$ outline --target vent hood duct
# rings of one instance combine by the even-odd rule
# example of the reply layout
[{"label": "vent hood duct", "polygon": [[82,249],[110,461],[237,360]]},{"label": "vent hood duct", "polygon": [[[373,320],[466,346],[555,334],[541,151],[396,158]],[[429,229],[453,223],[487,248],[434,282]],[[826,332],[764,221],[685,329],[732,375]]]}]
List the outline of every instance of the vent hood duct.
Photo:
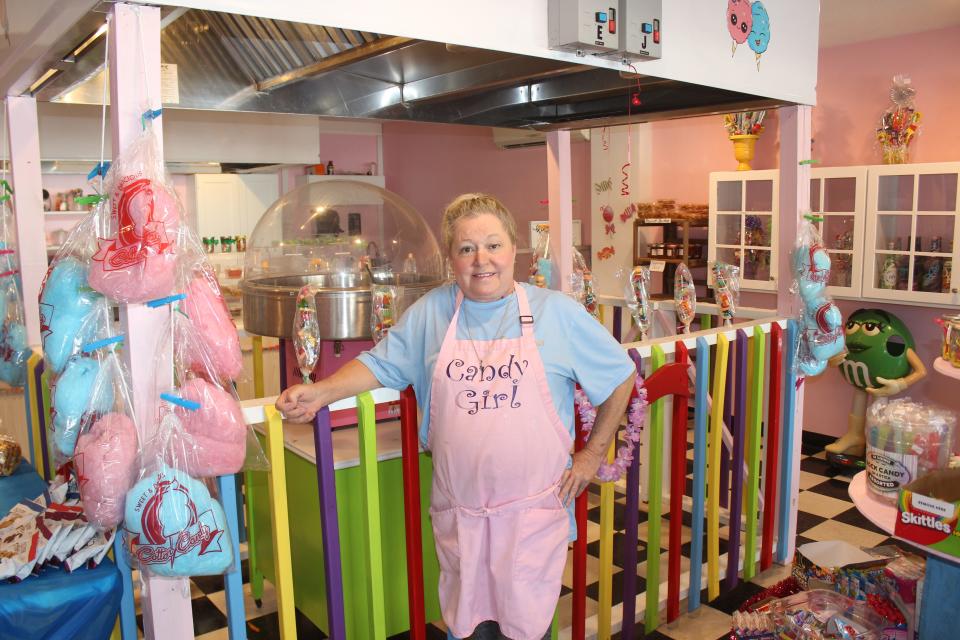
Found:
[{"label": "vent hood duct", "polygon": [[[528,129],[517,129],[494,127],[492,131],[493,140],[497,147],[503,149],[513,149],[543,146],[546,144],[546,133]],[[571,142],[589,141],[590,133],[588,129],[576,129],[571,131]]]},{"label": "vent hood duct", "polygon": [[[624,78],[616,71],[559,61],[350,30],[200,10],[167,7],[162,10],[161,61],[177,66],[179,103],[164,105],[175,108],[306,114],[321,116],[468,124],[542,130],[573,129],[777,106],[788,103],[721,89],[645,76]],[[35,96],[42,101],[97,104],[102,96],[104,37],[100,38],[65,65],[60,58],[44,61],[62,71],[36,89]],[[91,12],[74,31],[93,33],[103,21],[103,14]],[[75,49],[76,42],[64,41],[57,46],[64,56]],[[630,93],[639,89],[642,105],[628,106]]]}]

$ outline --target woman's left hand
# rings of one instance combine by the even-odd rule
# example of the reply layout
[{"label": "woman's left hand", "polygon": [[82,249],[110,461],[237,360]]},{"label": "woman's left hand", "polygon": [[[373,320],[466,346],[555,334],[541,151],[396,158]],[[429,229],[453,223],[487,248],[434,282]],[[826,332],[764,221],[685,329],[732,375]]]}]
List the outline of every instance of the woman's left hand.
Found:
[{"label": "woman's left hand", "polygon": [[574,453],[572,457],[572,466],[564,470],[559,486],[558,495],[564,506],[568,506],[575,498],[579,496],[595,476],[603,459],[588,449],[584,449]]}]

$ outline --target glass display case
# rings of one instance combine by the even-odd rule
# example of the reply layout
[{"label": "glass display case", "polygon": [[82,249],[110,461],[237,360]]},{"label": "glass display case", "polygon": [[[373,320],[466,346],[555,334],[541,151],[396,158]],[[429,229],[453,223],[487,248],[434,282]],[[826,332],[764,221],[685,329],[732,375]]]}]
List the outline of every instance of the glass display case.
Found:
[{"label": "glass display case", "polygon": [[860,298],[862,292],[861,287],[863,261],[862,252],[865,218],[867,183],[867,167],[840,167],[836,168],[816,168],[811,170],[810,191],[810,211],[823,217],[823,221],[817,224],[825,248],[831,259],[831,269],[828,291],[831,296]]},{"label": "glass display case", "polygon": [[443,261],[437,241],[420,214],[402,198],[367,181],[340,179],[307,182],[280,197],[263,215],[248,240],[242,284],[244,329],[254,334],[286,338],[291,336],[296,295],[303,285],[313,285],[316,290],[317,317],[321,338],[341,340],[370,339],[371,284],[398,286],[397,314],[426,292],[444,281]]},{"label": "glass display case", "polygon": [[767,291],[776,290],[778,190],[779,171],[775,170],[742,172],[719,172],[710,174],[709,229],[708,258],[710,262],[721,261],[740,267],[741,289]]},{"label": "glass display case", "polygon": [[863,296],[885,300],[943,305],[960,305],[960,294],[952,272],[959,257],[960,236],[958,186],[960,179],[960,163],[931,163],[931,164],[871,166],[868,170],[868,179],[864,252]]}]

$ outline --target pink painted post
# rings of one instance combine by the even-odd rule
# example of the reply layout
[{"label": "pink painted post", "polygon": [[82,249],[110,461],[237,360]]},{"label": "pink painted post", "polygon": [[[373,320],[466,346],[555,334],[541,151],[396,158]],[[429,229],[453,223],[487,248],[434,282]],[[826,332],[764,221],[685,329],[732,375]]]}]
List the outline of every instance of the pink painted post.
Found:
[{"label": "pink painted post", "polygon": [[[778,112],[780,131],[779,234],[779,249],[777,279],[778,287],[777,311],[781,315],[794,316],[793,296],[789,291],[792,281],[791,258],[803,213],[810,212],[810,185],[811,131],[811,106],[792,106],[780,108]],[[794,422],[794,440],[788,459],[781,460],[781,464],[789,464],[792,471],[790,520],[786,539],[778,540],[778,557],[792,558],[795,546],[800,462],[800,448],[803,425],[803,384],[798,388]],[[784,349],[793,349],[795,345],[785,344]],[[785,544],[787,553],[779,553]]]},{"label": "pink painted post", "polygon": [[[142,132],[141,116],[147,108],[156,109],[160,107],[160,8],[118,3],[112,6],[109,42],[109,58],[112,141],[114,158],[131,144]],[[126,364],[130,372],[134,406],[144,438],[150,438],[154,420],[152,402],[154,384],[165,388],[172,385],[172,351],[168,341],[164,351],[158,353],[158,345],[165,339],[162,329],[169,316],[169,306],[151,309],[142,304],[122,304],[120,308],[121,323],[126,339]],[[189,582],[185,579],[147,579],[142,595],[143,626],[146,637],[176,640],[194,638]],[[152,123],[162,142],[162,117]]]},{"label": "pink painted post", "polygon": [[8,96],[6,100],[7,120],[11,154],[11,180],[14,193],[13,201],[16,215],[17,247],[23,290],[23,301],[28,343],[34,347],[41,344],[38,297],[41,285],[47,269],[47,260],[45,239],[37,108],[35,98]]},{"label": "pink painted post", "polygon": [[547,133],[547,169],[550,235],[550,247],[553,257],[553,268],[552,288],[562,291],[569,291],[572,266],[573,229],[571,156],[569,131],[556,131]]}]

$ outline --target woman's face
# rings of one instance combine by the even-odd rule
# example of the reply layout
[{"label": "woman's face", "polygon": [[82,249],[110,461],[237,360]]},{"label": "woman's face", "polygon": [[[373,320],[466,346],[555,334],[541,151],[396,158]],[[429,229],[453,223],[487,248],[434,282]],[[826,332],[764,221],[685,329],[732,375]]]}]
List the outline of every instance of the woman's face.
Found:
[{"label": "woman's face", "polygon": [[479,215],[461,218],[454,226],[453,239],[450,249],[450,258],[456,281],[466,298],[476,301],[491,301],[499,299],[511,293],[514,287],[513,275],[516,250],[500,220],[494,214],[484,213]]}]

